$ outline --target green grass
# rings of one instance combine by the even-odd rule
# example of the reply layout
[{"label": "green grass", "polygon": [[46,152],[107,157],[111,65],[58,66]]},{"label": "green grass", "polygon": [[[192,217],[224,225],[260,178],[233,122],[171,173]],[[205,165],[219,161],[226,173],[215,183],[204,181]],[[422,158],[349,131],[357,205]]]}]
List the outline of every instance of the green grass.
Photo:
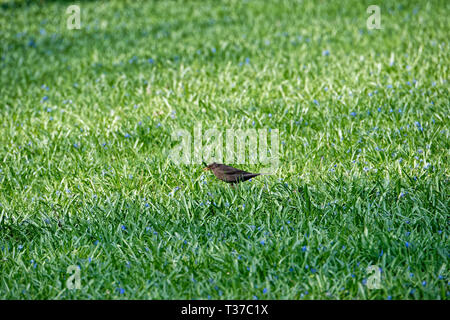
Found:
[{"label": "green grass", "polygon": [[[0,8],[0,160],[0,298],[7,299],[388,299],[448,299],[449,145],[449,1],[380,1],[382,30],[366,29],[367,9],[374,1],[159,1],[155,2],[119,1],[101,2],[81,1],[81,30],[66,30],[66,9],[72,2],[54,1],[2,1]],[[176,142],[170,136],[178,128],[191,129],[200,122],[204,129],[216,127],[222,129],[274,128],[280,131],[280,166],[274,175],[259,177],[234,189],[201,170],[201,164],[175,166],[167,157]],[[67,269],[71,265],[81,266],[81,290],[66,289]],[[381,267],[381,289],[369,289],[367,266]],[[235,165],[256,172],[262,165]]]}]

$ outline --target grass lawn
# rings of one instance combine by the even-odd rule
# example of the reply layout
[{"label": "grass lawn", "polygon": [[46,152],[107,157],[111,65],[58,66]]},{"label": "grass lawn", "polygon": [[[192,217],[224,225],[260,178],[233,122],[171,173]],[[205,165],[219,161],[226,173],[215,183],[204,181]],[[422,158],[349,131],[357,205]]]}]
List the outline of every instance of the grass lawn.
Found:
[{"label": "grass lawn", "polygon": [[[382,29],[367,29],[367,8],[374,1],[80,1],[81,30],[67,30],[69,1],[0,1],[0,299],[449,299],[449,33],[449,1],[379,1]],[[180,142],[171,137],[179,127],[191,132],[198,123],[205,129],[278,129],[280,137],[280,165],[273,175],[257,177],[234,188],[216,179],[199,164],[177,165],[169,157],[170,150]],[[67,289],[66,282],[72,274],[66,270],[72,265],[80,267],[81,289]],[[261,171],[263,164],[229,164],[253,172]]]}]

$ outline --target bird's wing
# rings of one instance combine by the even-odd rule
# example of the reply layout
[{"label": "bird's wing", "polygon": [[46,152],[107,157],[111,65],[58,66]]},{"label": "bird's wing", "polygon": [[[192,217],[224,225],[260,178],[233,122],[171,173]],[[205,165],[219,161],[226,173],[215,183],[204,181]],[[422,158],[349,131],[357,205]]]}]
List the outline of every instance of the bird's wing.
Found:
[{"label": "bird's wing", "polygon": [[231,175],[241,175],[252,174],[250,173],[230,166],[224,165],[222,165],[220,168],[224,174]]}]

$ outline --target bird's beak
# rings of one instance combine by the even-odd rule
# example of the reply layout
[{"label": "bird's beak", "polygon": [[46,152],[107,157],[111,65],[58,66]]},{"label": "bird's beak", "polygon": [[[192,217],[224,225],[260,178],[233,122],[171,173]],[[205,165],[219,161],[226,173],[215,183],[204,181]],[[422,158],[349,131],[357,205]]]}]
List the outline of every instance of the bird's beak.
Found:
[{"label": "bird's beak", "polygon": [[209,171],[211,169],[207,167],[206,167],[202,169],[204,170],[202,171]]}]

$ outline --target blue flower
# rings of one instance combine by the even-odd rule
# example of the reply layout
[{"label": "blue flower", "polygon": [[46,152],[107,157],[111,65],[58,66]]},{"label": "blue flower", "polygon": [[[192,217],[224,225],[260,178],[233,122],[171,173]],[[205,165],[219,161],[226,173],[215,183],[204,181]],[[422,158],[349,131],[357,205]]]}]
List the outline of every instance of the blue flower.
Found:
[{"label": "blue flower", "polygon": [[263,240],[261,240],[260,243],[261,245],[265,245],[265,241]]},{"label": "blue flower", "polygon": [[325,56],[329,56],[330,52],[329,50],[323,50],[322,55]]},{"label": "blue flower", "polygon": [[303,246],[302,249],[303,253],[304,252],[307,250],[307,246]]},{"label": "blue flower", "polygon": [[407,247],[408,249],[410,245],[409,242],[405,242],[406,249]]},{"label": "blue flower", "polygon": [[121,228],[122,230],[126,230],[126,226],[122,225]]},{"label": "blue flower", "polygon": [[318,106],[319,106],[319,102],[315,99],[314,98],[313,103],[316,104]]},{"label": "blue flower", "polygon": [[425,281],[423,281],[422,284],[424,286],[426,286],[427,282]]},{"label": "blue flower", "polygon": [[357,115],[356,112],[354,112],[354,111],[349,114],[354,117]]},{"label": "blue flower", "polygon": [[263,294],[267,293],[268,289],[267,291],[267,288],[264,288],[263,290]]},{"label": "blue flower", "polygon": [[387,298],[387,300],[392,300],[392,296],[389,295]]}]

